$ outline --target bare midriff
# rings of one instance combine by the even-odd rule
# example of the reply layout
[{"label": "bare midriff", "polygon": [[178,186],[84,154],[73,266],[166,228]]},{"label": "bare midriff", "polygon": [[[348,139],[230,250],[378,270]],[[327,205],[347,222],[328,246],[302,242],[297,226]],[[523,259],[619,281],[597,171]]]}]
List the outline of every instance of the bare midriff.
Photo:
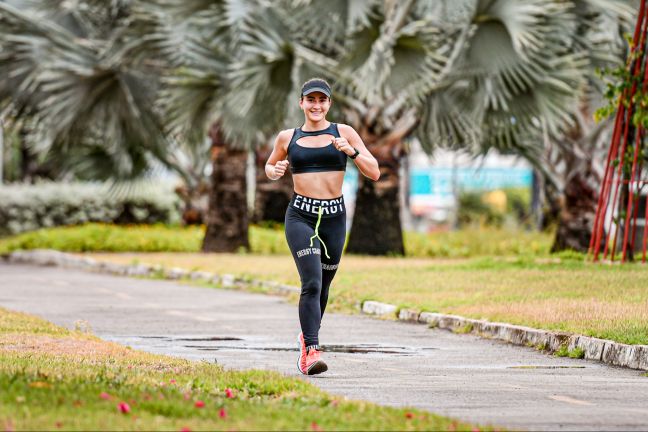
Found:
[{"label": "bare midriff", "polygon": [[324,172],[317,172],[294,174],[292,175],[294,188],[295,192],[306,197],[321,199],[331,199],[340,197],[342,194],[342,187],[344,176],[344,171],[328,171]]}]

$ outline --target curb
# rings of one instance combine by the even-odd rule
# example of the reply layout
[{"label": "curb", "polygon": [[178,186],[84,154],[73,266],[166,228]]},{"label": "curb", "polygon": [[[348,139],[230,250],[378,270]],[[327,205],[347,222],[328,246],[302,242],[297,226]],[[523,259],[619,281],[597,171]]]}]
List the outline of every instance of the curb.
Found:
[{"label": "curb", "polygon": [[458,333],[470,333],[486,338],[501,340],[512,344],[533,347],[537,349],[553,352],[566,348],[569,353],[575,350],[582,350],[582,359],[599,361],[612,365],[641,370],[648,370],[648,345],[629,345],[607,340],[591,337],[531,328],[523,326],[467,318],[459,316],[439,313],[424,312],[408,309],[402,309],[396,313],[397,307],[393,305],[371,301],[365,301],[362,305],[362,312],[367,314],[383,316],[390,315],[401,321],[424,324],[432,328],[446,329]]},{"label": "curb", "polygon": [[168,269],[158,265],[133,264],[131,265],[102,262],[89,258],[78,257],[71,254],[52,250],[32,250],[30,251],[19,251],[13,252],[3,257],[7,262],[70,268],[107,274],[125,276],[159,277],[163,279],[174,280],[186,279],[194,281],[199,281],[216,284],[226,288],[261,288],[271,293],[280,295],[299,294],[300,288],[275,282],[237,277],[230,274],[218,274],[201,271],[189,271],[175,267]]},{"label": "curb", "polygon": [[[584,359],[600,361],[612,365],[641,370],[648,370],[648,345],[629,345],[597,338],[538,329],[522,326],[467,318],[455,315],[418,311],[410,309],[400,309],[395,305],[365,300],[360,307],[361,313],[386,318],[395,318],[399,321],[422,324],[459,333],[470,333],[486,338],[501,340],[513,344],[554,352],[566,348],[569,352],[580,349]],[[185,279],[213,283],[226,288],[261,288],[270,293],[282,295],[299,294],[300,288],[271,281],[241,278],[230,274],[217,274],[201,271],[189,271],[179,268],[166,269],[161,266],[138,264],[129,265],[100,262],[90,258],[84,258],[53,250],[15,251],[2,257],[8,262],[72,268],[114,275],[131,276],[158,277],[171,280]]]}]

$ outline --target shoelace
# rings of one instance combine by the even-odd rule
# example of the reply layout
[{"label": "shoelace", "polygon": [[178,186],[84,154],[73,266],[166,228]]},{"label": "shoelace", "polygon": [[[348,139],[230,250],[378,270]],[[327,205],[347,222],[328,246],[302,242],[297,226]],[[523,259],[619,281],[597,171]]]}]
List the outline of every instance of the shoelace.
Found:
[{"label": "shoelace", "polygon": [[318,218],[315,229],[315,235],[311,237],[310,238],[310,247],[314,246],[313,245],[313,241],[316,237],[317,238],[319,239],[323,247],[324,247],[325,255],[329,260],[331,258],[330,257],[327,252],[327,248],[324,242],[320,236],[319,237],[318,229],[321,221],[322,213],[322,208],[320,205],[318,213]]}]

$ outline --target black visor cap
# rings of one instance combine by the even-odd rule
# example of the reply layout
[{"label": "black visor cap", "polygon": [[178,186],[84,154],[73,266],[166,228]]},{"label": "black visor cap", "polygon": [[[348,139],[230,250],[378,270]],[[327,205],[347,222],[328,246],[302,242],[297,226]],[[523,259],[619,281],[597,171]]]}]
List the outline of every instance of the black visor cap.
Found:
[{"label": "black visor cap", "polygon": [[302,93],[301,91],[302,97],[315,92],[320,92],[324,94],[330,98],[331,96],[331,90],[329,86],[322,80],[314,80],[305,84],[302,88]]}]

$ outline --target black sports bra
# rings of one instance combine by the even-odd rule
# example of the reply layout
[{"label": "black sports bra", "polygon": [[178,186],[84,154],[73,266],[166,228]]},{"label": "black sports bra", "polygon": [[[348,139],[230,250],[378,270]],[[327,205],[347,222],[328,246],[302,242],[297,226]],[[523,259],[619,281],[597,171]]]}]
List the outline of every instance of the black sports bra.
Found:
[{"label": "black sports bra", "polygon": [[335,137],[340,137],[337,124],[331,123],[326,129],[315,131],[304,131],[300,128],[296,128],[287,149],[289,164],[292,173],[297,174],[311,172],[336,171],[346,171],[347,156],[344,152],[337,150],[332,143],[323,147],[309,147],[301,146],[295,142],[300,138],[306,136],[313,136],[329,134]]}]

